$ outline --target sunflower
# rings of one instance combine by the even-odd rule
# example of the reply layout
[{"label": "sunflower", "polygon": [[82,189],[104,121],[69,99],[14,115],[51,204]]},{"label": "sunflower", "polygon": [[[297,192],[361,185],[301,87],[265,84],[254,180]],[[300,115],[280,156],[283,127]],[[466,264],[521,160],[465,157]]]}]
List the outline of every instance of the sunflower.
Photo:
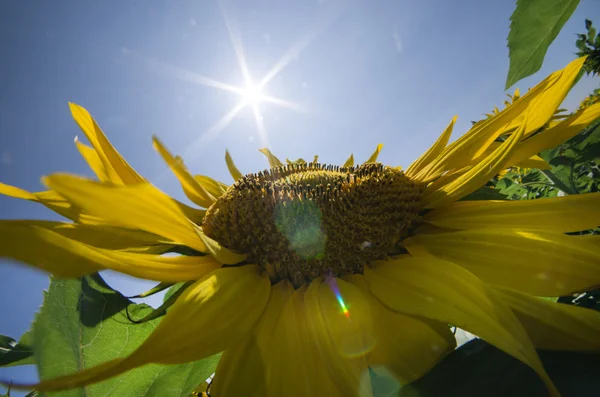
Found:
[{"label": "sunflower", "polygon": [[93,146],[75,143],[99,180],[55,173],[42,179],[49,190],[36,193],[1,184],[1,193],[45,205],[73,222],[6,220],[0,222],[0,255],[22,261],[59,277],[74,278],[109,269],[142,278],[171,283],[186,281],[188,285],[147,340],[132,354],[68,376],[43,381],[31,386],[41,391],[58,391],[98,382],[148,363],[179,364],[222,353],[211,389],[212,396],[371,396],[368,369],[388,371],[403,384],[421,377],[456,346],[450,325],[469,331],[530,366],[542,378],[553,397],[559,394],[540,362],[535,349],[600,350],[600,313],[538,298],[571,294],[600,285],[599,236],[566,235],[600,225],[600,193],[524,201],[464,200],[502,170],[517,165],[571,138],[600,116],[600,104],[594,104],[543,130],[572,86],[585,60],[581,57],[549,77],[449,145],[455,117],[431,148],[404,171],[377,162],[381,144],[366,162],[356,166],[352,155],[341,167],[300,160],[283,163],[267,149],[260,150],[268,157],[270,169],[244,176],[226,152],[226,164],[235,182],[229,186],[205,176],[195,176],[155,138],[154,146],[179,180],[188,199],[204,209],[192,208],[164,194],[143,178],[120,156],[86,110],[71,103],[73,116]]}]

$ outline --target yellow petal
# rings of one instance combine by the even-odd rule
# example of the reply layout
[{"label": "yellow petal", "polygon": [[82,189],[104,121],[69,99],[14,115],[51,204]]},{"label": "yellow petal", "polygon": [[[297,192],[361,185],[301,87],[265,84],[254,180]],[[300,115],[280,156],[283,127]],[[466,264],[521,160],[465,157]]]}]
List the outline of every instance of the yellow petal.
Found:
[{"label": "yellow petal", "polygon": [[540,157],[541,156],[533,155],[526,159],[525,159],[514,165],[509,163],[511,167],[514,166],[522,168],[533,168],[541,170],[550,170],[551,168],[550,164]]},{"label": "yellow petal", "polygon": [[493,152],[476,165],[469,169],[457,178],[450,181],[446,184],[434,190],[429,188],[425,191],[430,194],[423,199],[423,205],[428,208],[434,208],[448,204],[465,196],[482,186],[492,177],[502,170],[506,161],[511,155],[522,136],[527,123],[525,120],[519,130],[514,133]]},{"label": "yellow petal", "polygon": [[327,374],[326,362],[322,360],[309,334],[306,323],[306,311],[304,295],[307,287],[302,285],[292,296],[285,305],[278,321],[271,343],[271,348],[267,352],[266,360],[269,364],[271,373],[267,396],[272,397],[304,397],[308,396],[329,397],[347,397],[338,391]]},{"label": "yellow petal", "polygon": [[228,185],[215,180],[207,176],[201,175],[195,175],[194,178],[206,191],[214,197],[217,198],[223,195],[228,189]]},{"label": "yellow petal", "polygon": [[[551,169],[550,164],[536,154],[532,153],[532,155],[528,158],[524,158],[515,163],[516,159],[514,153],[511,157],[504,165],[504,168],[516,167],[527,168],[534,168],[543,170],[547,170]],[[488,155],[498,148],[501,144],[501,142],[494,142],[485,150],[484,155],[486,156]],[[523,144],[523,140],[515,149],[515,153],[519,151]]]},{"label": "yellow petal", "polygon": [[407,384],[423,376],[444,356],[454,350],[456,341],[447,323],[437,323],[401,314],[390,310],[375,298],[370,291],[362,275],[352,275],[345,279],[360,288],[369,301],[373,318],[373,326],[375,327],[376,343],[368,355],[369,366],[374,369],[383,367],[392,373],[401,384]]},{"label": "yellow petal", "polygon": [[269,168],[274,168],[279,167],[283,165],[279,159],[274,155],[271,152],[268,148],[263,148],[258,150],[267,157],[269,164]]},{"label": "yellow petal", "polygon": [[560,232],[571,232],[591,229],[600,225],[600,193],[583,194],[533,200],[495,201],[488,201],[480,200],[455,202],[430,212],[423,218],[430,223],[437,226],[454,229],[509,228],[519,228]]},{"label": "yellow petal", "polygon": [[119,186],[103,184],[83,178],[65,174],[55,174],[45,178],[44,182],[52,189],[86,211],[101,218],[111,220],[115,225],[135,229],[141,229],[164,237],[176,243],[182,244],[202,252],[206,252],[207,248],[196,231],[198,229],[183,213],[173,200],[150,184],[143,184],[124,186]]},{"label": "yellow petal", "polygon": [[73,117],[92,145],[101,161],[111,182],[119,184],[128,184],[145,183],[145,181],[122,157],[115,149],[86,109],[73,103],[69,103],[70,109]]},{"label": "yellow petal", "polygon": [[410,165],[405,174],[410,177],[414,177],[418,172],[426,166],[432,161],[437,158],[447,145],[453,130],[454,125],[457,119],[455,115],[449,124],[434,144],[414,162]]},{"label": "yellow petal", "polygon": [[236,181],[241,178],[242,178],[242,174],[236,166],[228,151],[226,151],[226,156],[225,156],[227,167],[234,181]]},{"label": "yellow petal", "polygon": [[225,351],[219,360],[210,388],[210,396],[220,397],[235,396],[262,397],[267,395],[266,370],[266,365],[254,338],[246,338],[241,342]]},{"label": "yellow petal", "polygon": [[508,165],[521,163],[531,156],[545,150],[554,148],[563,143],[583,130],[595,120],[600,117],[600,102],[589,107],[579,111],[572,116],[532,137],[520,144],[506,163]]},{"label": "yellow petal", "polygon": [[267,306],[254,332],[244,339],[240,344],[225,351],[219,361],[210,390],[213,396],[237,396],[260,397],[267,395],[267,386],[270,375],[268,371],[269,367],[265,360],[268,350],[273,348],[272,341],[274,331],[283,308],[294,291],[290,283],[286,281],[282,281],[272,287]]},{"label": "yellow petal", "polygon": [[251,331],[262,314],[269,297],[270,283],[267,277],[261,276],[258,266],[245,266],[241,267],[218,269],[206,275],[188,288],[177,300],[153,332],[140,347],[127,357],[114,360],[72,375],[44,381],[31,386],[41,392],[55,391],[78,387],[98,382],[140,366],[151,363],[175,364],[198,360],[215,354],[235,345],[243,336]]},{"label": "yellow petal", "polygon": [[247,257],[243,254],[236,253],[221,245],[217,242],[204,234],[203,230],[199,227],[195,227],[196,232],[202,241],[205,245],[208,252],[219,261],[224,264],[234,264],[238,263],[242,261]]},{"label": "yellow petal", "polygon": [[406,257],[398,260],[378,263],[374,269],[365,268],[365,278],[373,294],[387,306],[393,310],[411,315],[421,316],[457,326],[478,336],[533,368],[542,379],[553,396],[560,396],[546,373],[528,336],[508,307],[489,293],[483,283],[476,277],[465,269],[452,263],[425,257]]},{"label": "yellow petal", "polygon": [[350,167],[354,166],[354,158],[352,153],[343,165],[343,167]]},{"label": "yellow petal", "polygon": [[95,149],[79,141],[78,137],[75,137],[75,143],[77,148],[84,159],[100,181],[105,182],[111,181],[110,180],[108,173],[101,159],[95,150]]},{"label": "yellow petal", "polygon": [[154,245],[170,246],[173,244],[168,240],[156,235],[139,230],[135,230],[105,225],[98,225],[78,224],[39,220],[0,220],[0,224],[7,228],[15,227],[19,227],[42,229],[47,229],[67,238],[81,242],[94,247],[112,250],[127,251]]},{"label": "yellow petal", "polygon": [[31,201],[37,202],[39,201],[35,195],[25,190],[9,185],[3,184],[5,183],[0,183],[0,194],[15,198]]},{"label": "yellow petal", "polygon": [[369,304],[363,293],[355,286],[341,279],[331,277],[325,280],[317,279],[312,281],[305,294],[305,318],[313,341],[323,361],[327,363],[327,368],[329,375],[340,391],[346,396],[363,395],[369,393],[370,384],[363,383],[363,376],[368,370],[366,355],[374,347],[375,335],[373,328],[373,320]]},{"label": "yellow petal", "polygon": [[378,144],[374,152],[373,153],[365,163],[372,163],[376,162],[379,154],[383,147],[383,144]]},{"label": "yellow petal", "polygon": [[529,230],[497,229],[474,229],[463,231],[430,235],[418,235],[404,240],[403,245],[412,253],[416,255],[425,250],[430,254],[464,267],[487,283],[503,286],[538,296],[562,296],[600,285],[600,257],[596,246],[588,241],[560,233]]},{"label": "yellow petal", "polygon": [[495,287],[498,294],[512,309],[536,347],[541,349],[579,351],[600,351],[600,312],[585,308],[550,301],[518,292],[510,289]]},{"label": "yellow petal", "polygon": [[[498,114],[488,119],[475,124],[467,133],[451,144],[433,161],[415,176],[421,181],[428,177],[440,175],[447,170],[477,163],[483,158],[485,150],[495,139],[506,131],[519,126],[524,127],[523,136],[527,136],[541,127],[550,119],[570,89],[586,58],[580,58],[573,61],[563,69],[550,75],[532,89],[525,95]],[[523,120],[525,113],[529,114],[527,122]],[[529,153],[527,157],[538,152]]]},{"label": "yellow petal", "polygon": [[[106,269],[110,269],[136,277],[168,282],[175,282],[193,280],[222,265],[211,256],[164,256],[114,250],[120,243],[116,241],[110,242],[108,234],[117,228],[92,227],[37,221],[0,221],[0,256],[15,259],[34,266],[60,277],[75,278]],[[112,246],[113,248],[98,248],[90,243],[95,243],[100,246]],[[114,233],[113,238],[120,235]]]},{"label": "yellow petal", "polygon": [[57,193],[52,191],[47,191],[32,193],[16,187],[0,183],[0,194],[15,198],[22,199],[42,204],[53,211],[66,218],[80,223],[93,224],[102,223],[101,219],[88,214],[84,214],[81,209],[75,206]]},{"label": "yellow petal", "polygon": [[206,210],[199,209],[197,208],[191,207],[174,199],[172,199],[189,220],[196,224],[201,224],[206,213]]},{"label": "yellow petal", "polygon": [[199,184],[188,171],[180,157],[175,158],[171,154],[157,137],[153,137],[153,146],[158,152],[178,179],[186,196],[193,202],[199,206],[207,208],[214,203],[216,199]]}]

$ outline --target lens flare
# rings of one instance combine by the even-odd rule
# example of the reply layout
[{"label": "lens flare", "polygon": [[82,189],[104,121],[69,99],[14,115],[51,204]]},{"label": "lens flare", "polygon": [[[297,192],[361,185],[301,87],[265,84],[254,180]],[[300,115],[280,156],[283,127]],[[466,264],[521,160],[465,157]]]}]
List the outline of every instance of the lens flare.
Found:
[{"label": "lens flare", "polygon": [[339,304],[342,312],[346,318],[350,319],[350,314],[348,309],[342,297],[338,286],[335,277],[331,276],[326,277],[326,282],[327,282],[334,293]]}]

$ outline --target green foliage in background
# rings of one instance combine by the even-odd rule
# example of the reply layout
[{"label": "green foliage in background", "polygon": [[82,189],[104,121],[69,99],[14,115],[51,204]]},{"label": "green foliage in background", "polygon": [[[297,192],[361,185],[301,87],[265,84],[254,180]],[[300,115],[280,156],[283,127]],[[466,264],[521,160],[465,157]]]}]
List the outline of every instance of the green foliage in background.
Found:
[{"label": "green foliage in background", "polygon": [[542,152],[540,156],[552,166],[551,170],[543,170],[514,168],[501,177],[494,180],[490,183],[501,193],[513,200],[526,199],[535,199],[545,197],[553,197],[559,195],[577,194],[600,191],[600,121],[596,121],[578,135],[556,148]]},{"label": "green foliage in background", "polygon": [[596,36],[596,31],[591,20],[586,19],[585,22],[586,34],[579,34],[576,45],[579,50],[577,53],[578,56],[586,56],[588,57],[582,69],[588,74],[597,75],[595,74],[600,74],[600,31]]},{"label": "green foliage in background", "polygon": [[505,90],[520,80],[534,73],[540,69],[548,48],[579,4],[579,0],[517,0],[516,8],[511,17],[510,31],[508,37],[508,43],[510,63]]}]

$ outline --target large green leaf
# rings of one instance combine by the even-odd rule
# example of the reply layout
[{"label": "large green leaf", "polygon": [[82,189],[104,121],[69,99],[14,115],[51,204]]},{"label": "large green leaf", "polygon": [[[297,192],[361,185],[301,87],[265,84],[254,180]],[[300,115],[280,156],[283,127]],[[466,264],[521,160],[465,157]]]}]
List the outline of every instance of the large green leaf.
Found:
[{"label": "large green leaf", "polygon": [[12,338],[4,335],[0,335],[0,366],[12,366],[34,364],[32,345],[33,341],[32,331],[28,331],[22,335],[22,336],[18,342]]},{"label": "large green leaf", "polygon": [[510,31],[508,37],[508,42],[510,65],[505,88],[507,89],[521,79],[534,73],[540,69],[548,47],[556,37],[565,23],[570,17],[579,4],[579,0],[517,0],[517,6],[511,17]]},{"label": "large green leaf", "polygon": [[[72,373],[130,353],[155,329],[160,318],[135,325],[130,319],[140,319],[152,312],[152,308],[144,304],[135,304],[107,286],[98,275],[77,280],[64,280],[52,279],[41,309],[33,325],[35,359],[41,379],[48,379]],[[186,397],[213,372],[219,359],[218,355],[197,362],[170,366],[151,364],[131,371],[109,380],[80,389],[48,394],[47,397],[94,397],[98,396],[123,397],[179,396]]]}]

